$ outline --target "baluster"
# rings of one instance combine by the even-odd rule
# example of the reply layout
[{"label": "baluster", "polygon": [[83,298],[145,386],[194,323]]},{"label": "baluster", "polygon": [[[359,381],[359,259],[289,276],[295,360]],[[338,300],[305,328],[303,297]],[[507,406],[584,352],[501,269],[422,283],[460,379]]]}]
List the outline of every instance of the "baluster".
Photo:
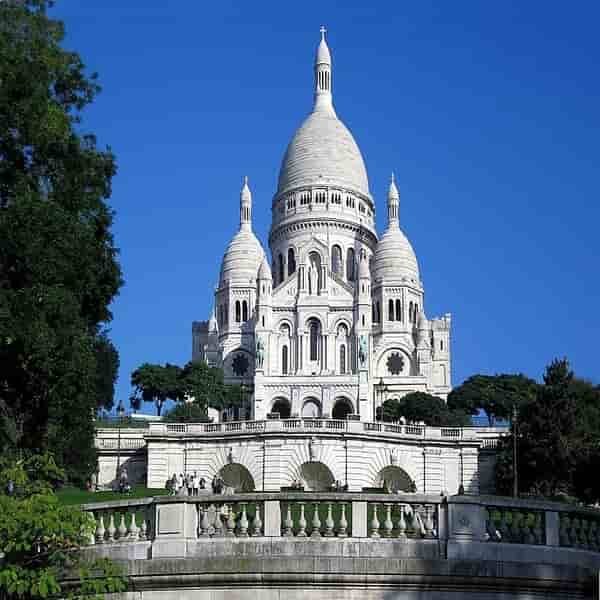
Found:
[{"label": "baluster", "polygon": [[293,523],[291,509],[291,504],[287,504],[286,516],[283,523],[283,537],[293,537]]},{"label": "baluster", "polygon": [[534,518],[532,513],[524,513],[522,520],[522,539],[525,544],[534,544],[534,537],[532,532],[533,526],[533,518]]},{"label": "baluster", "polygon": [[597,524],[595,520],[590,521],[589,534],[588,538],[589,540],[590,549],[594,550],[598,550],[597,537]]},{"label": "baluster", "polygon": [[569,533],[570,540],[573,547],[579,547],[579,539],[578,535],[579,527],[579,519],[575,516],[571,521],[571,529]]},{"label": "baluster", "polygon": [[199,537],[205,538],[210,537],[209,531],[210,523],[208,515],[209,513],[208,506],[198,505],[198,510],[200,511],[199,528]]},{"label": "baluster", "polygon": [[114,520],[114,513],[111,513],[110,516],[109,521],[109,525],[107,529],[108,537],[108,541],[110,542],[114,542],[115,540],[115,536],[116,530]]},{"label": "baluster", "polygon": [[312,526],[311,537],[316,538],[321,537],[320,529],[321,523],[318,510],[319,508],[319,503],[314,502],[314,509],[312,522]]},{"label": "baluster", "polygon": [[246,511],[246,503],[240,503],[242,509],[241,516],[239,522],[239,530],[238,537],[248,537],[248,521]]},{"label": "baluster", "polygon": [[261,505],[257,502],[255,505],[255,515],[253,521],[253,527],[252,536],[256,537],[261,536],[262,532],[261,508]]},{"label": "baluster", "polygon": [[305,503],[299,503],[300,511],[300,515],[298,523],[299,529],[296,537],[307,537],[306,530],[307,522],[306,522],[304,509]]},{"label": "baluster", "polygon": [[373,505],[373,515],[370,526],[371,526],[371,530],[370,537],[375,538],[379,538],[380,536],[379,532],[380,524],[377,513],[378,509],[378,505],[374,503]]},{"label": "baluster", "polygon": [[405,505],[405,516],[410,518],[405,518],[406,526],[406,537],[415,537],[416,533],[416,526],[415,515],[416,507],[411,505]]},{"label": "baluster", "polygon": [[588,547],[588,536],[587,534],[588,522],[586,518],[582,517],[580,521],[581,525],[580,526],[580,547],[587,549]]},{"label": "baluster", "polygon": [[125,517],[123,512],[122,512],[120,513],[119,514],[119,523],[117,531],[119,541],[123,541],[127,533],[127,528],[125,524]]},{"label": "baluster", "polygon": [[226,537],[235,537],[235,528],[236,524],[235,521],[235,517],[232,505],[227,505],[227,514],[226,529],[227,527]]},{"label": "baluster", "polygon": [[334,523],[332,513],[332,503],[328,501],[327,506],[327,514],[325,522],[325,530],[324,537],[334,537]]},{"label": "baluster", "polygon": [[347,537],[347,531],[348,523],[346,517],[346,504],[342,502],[341,507],[341,513],[339,522],[339,526],[337,534],[338,537],[343,538]]},{"label": "baluster", "polygon": [[140,526],[139,539],[142,540],[146,540],[148,536],[147,517],[146,509],[144,508],[142,512],[142,521]]},{"label": "baluster", "polygon": [[139,534],[139,528],[137,525],[135,508],[130,514],[131,519],[127,534],[127,537],[133,541],[137,541]]},{"label": "baluster", "polygon": [[398,533],[398,538],[403,539],[407,538],[406,531],[407,527],[404,512],[405,514],[405,508],[403,504],[400,504],[399,507]]},{"label": "baluster", "polygon": [[[88,512],[90,513],[85,513],[90,516],[90,520],[89,533],[86,537],[88,538],[88,545],[96,545],[96,538],[95,540],[97,526],[96,517],[93,512]],[[82,525],[81,530],[82,536],[85,532],[86,526]]]},{"label": "baluster", "polygon": [[508,510],[505,510],[501,512],[500,524],[499,528],[501,536],[501,540],[499,541],[506,542],[510,542],[510,530],[508,524],[510,520],[510,514]]},{"label": "baluster", "polygon": [[383,536],[387,538],[392,537],[393,528],[393,524],[391,516],[392,503],[385,503],[385,517],[383,525]]},{"label": "baluster", "polygon": [[428,538],[436,538],[435,530],[435,526],[433,517],[433,513],[435,509],[432,505],[425,505],[424,510],[425,508],[425,520],[424,525],[426,534],[424,535]]},{"label": "baluster", "polygon": [[102,513],[99,513],[98,524],[96,530],[96,539],[98,544],[103,544],[105,541],[105,536],[106,530],[104,524],[104,517]]},{"label": "baluster", "polygon": [[511,513],[512,521],[510,530],[511,538],[511,542],[515,543],[519,543],[521,541],[520,520],[521,514],[515,510]]},{"label": "baluster", "polygon": [[543,538],[544,532],[542,526],[542,513],[536,513],[534,519],[535,517],[533,529],[533,533],[534,543],[538,545],[543,544]]},{"label": "baluster", "polygon": [[571,542],[569,534],[570,530],[570,517],[566,514],[562,514],[560,518],[560,531],[559,535],[560,541],[560,545],[567,547],[571,546]]},{"label": "baluster", "polygon": [[221,511],[221,507],[214,506],[214,532],[213,537],[223,537],[224,535],[225,524],[223,520]]}]

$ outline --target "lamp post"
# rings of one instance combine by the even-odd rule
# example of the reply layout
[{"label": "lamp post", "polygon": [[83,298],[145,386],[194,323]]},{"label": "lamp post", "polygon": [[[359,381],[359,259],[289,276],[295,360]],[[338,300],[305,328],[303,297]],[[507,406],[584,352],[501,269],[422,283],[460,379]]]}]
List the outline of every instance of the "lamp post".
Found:
[{"label": "lamp post", "polygon": [[517,450],[518,426],[518,409],[515,403],[512,412],[513,438],[513,497],[516,498],[518,497],[518,454]]},{"label": "lamp post", "polygon": [[121,440],[121,426],[125,410],[122,400],[121,400],[116,410],[118,419],[117,423],[118,435],[117,461],[116,474],[117,481],[119,479],[120,471],[120,462]]}]

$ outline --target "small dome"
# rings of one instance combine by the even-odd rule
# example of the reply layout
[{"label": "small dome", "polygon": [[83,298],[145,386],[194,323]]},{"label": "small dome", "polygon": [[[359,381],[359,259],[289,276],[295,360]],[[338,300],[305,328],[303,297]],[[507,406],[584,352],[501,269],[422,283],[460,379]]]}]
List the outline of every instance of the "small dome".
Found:
[{"label": "small dome", "polygon": [[220,285],[223,286],[229,280],[248,285],[255,286],[259,267],[265,259],[265,253],[260,243],[254,234],[250,229],[240,229],[235,235],[229,244],[224,255],[221,267],[220,278]]},{"label": "small dome", "polygon": [[369,186],[366,168],[360,151],[351,133],[332,110],[314,110],[296,132],[285,152],[280,171],[278,185],[278,195],[295,187],[321,185],[336,185],[360,192],[364,195],[369,195]]},{"label": "small dome", "polygon": [[414,283],[418,284],[420,280],[418,264],[415,253],[410,243],[399,227],[389,227],[380,240],[377,245],[374,257],[374,263],[373,276],[375,280],[382,280],[386,282],[398,282],[406,279]]},{"label": "small dome", "polygon": [[268,262],[265,257],[260,266],[258,273],[257,279],[264,279],[271,280],[272,278],[272,273],[269,265]]}]

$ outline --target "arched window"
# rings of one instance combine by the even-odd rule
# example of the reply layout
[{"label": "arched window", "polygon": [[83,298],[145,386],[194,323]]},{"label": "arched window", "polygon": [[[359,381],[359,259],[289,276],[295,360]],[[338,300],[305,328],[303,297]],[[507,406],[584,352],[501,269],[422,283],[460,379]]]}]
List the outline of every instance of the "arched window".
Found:
[{"label": "arched window", "polygon": [[332,248],[332,256],[331,260],[332,262],[331,269],[333,273],[342,275],[342,255],[340,246],[334,245]]},{"label": "arched window", "polygon": [[347,252],[346,267],[346,276],[348,281],[355,281],[355,252],[353,248],[348,248]]},{"label": "arched window", "polygon": [[394,301],[391,299],[390,298],[388,305],[388,313],[389,311],[388,319],[391,321],[395,320],[394,319]]},{"label": "arched window", "polygon": [[245,299],[242,304],[242,321],[245,322],[248,320],[248,307],[247,302]]},{"label": "arched window", "polygon": [[295,272],[296,268],[294,249],[289,247],[288,252],[288,276],[293,274]]},{"label": "arched window", "polygon": [[282,364],[281,369],[282,375],[287,375],[288,373],[288,347],[289,346],[285,345],[282,348]]},{"label": "arched window", "polygon": [[309,326],[310,348],[310,353],[309,353],[311,361],[317,361],[319,358],[319,349],[320,327],[320,323],[315,319],[311,319]]},{"label": "arched window", "polygon": [[278,269],[279,283],[283,282],[284,278],[284,262],[283,255],[280,253],[278,257]]},{"label": "arched window", "polygon": [[413,323],[416,324],[417,322],[417,318],[419,309],[417,304],[414,305],[413,318]]},{"label": "arched window", "polygon": [[381,322],[381,314],[380,303],[378,300],[376,304],[377,310],[377,322]]},{"label": "arched window", "polygon": [[339,349],[340,355],[339,359],[340,361],[340,374],[346,374],[346,345],[342,344]]},{"label": "arched window", "polygon": [[241,307],[239,299],[235,304],[235,321],[239,323],[241,320]]},{"label": "arched window", "polygon": [[413,321],[413,303],[414,302],[410,301],[409,306],[409,323],[412,323]]},{"label": "arched window", "polygon": [[372,321],[373,323],[377,322],[376,309],[376,304],[373,304],[372,307]]},{"label": "arched window", "polygon": [[307,275],[308,275],[308,293],[311,295],[319,295],[322,287],[321,258],[317,252],[311,252],[309,255],[309,263]]},{"label": "arched window", "polygon": [[401,303],[399,299],[396,299],[395,304],[396,315],[395,316],[396,321],[402,321],[401,308]]}]

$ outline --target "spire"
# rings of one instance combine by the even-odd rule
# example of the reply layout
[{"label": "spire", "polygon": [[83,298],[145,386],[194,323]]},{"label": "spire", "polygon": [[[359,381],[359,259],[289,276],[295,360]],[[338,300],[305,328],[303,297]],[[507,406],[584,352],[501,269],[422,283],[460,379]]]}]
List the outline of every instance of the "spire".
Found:
[{"label": "spire", "polygon": [[399,203],[400,197],[398,189],[396,185],[394,173],[392,173],[388,194],[388,228],[395,227],[399,227]]},{"label": "spire", "polygon": [[314,68],[315,78],[315,98],[313,111],[323,110],[334,112],[332,101],[332,69],[331,54],[325,38],[326,30],[324,26],[321,26],[320,31],[321,35],[321,39],[317,49]]},{"label": "spire", "polygon": [[248,184],[248,177],[245,176],[240,195],[240,230],[251,230],[252,196]]},{"label": "spire", "polygon": [[214,303],[213,305],[210,318],[209,317],[208,328],[209,332],[217,332],[218,330],[218,325],[216,317],[215,308]]}]

